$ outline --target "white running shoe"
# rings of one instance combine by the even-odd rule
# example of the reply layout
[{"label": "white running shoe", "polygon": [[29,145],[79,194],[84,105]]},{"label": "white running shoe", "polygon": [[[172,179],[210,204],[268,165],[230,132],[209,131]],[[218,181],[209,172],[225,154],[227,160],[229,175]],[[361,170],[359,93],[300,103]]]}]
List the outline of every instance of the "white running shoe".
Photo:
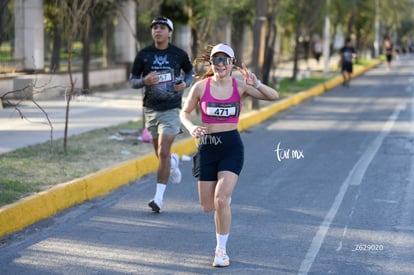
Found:
[{"label": "white running shoe", "polygon": [[169,182],[173,184],[177,184],[181,182],[182,178],[182,175],[180,169],[178,168],[179,164],[179,156],[175,153],[171,155],[171,166],[169,178]]},{"label": "white running shoe", "polygon": [[230,261],[225,249],[221,248],[217,248],[215,252],[215,255],[214,260],[212,266],[215,267],[225,267],[230,265]]}]

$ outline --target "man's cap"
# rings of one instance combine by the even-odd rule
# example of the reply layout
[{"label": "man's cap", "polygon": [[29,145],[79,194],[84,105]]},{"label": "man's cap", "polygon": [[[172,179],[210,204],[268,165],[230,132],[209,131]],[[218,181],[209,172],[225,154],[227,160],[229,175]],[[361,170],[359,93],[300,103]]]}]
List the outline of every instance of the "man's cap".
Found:
[{"label": "man's cap", "polygon": [[158,24],[162,24],[168,26],[171,32],[173,29],[173,22],[169,19],[165,17],[158,17],[154,19],[153,19],[151,23],[151,27],[152,29],[153,25]]},{"label": "man's cap", "polygon": [[214,55],[220,52],[224,53],[230,57],[233,58],[235,58],[234,52],[232,48],[225,44],[221,43],[216,45],[212,48],[210,55],[210,59]]}]

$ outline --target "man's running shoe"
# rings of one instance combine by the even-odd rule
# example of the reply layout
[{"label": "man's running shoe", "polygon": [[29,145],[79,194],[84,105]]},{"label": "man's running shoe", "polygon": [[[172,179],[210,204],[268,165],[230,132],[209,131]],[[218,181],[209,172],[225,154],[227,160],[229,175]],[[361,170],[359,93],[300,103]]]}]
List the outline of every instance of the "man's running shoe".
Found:
[{"label": "man's running shoe", "polygon": [[178,168],[179,164],[179,156],[175,153],[171,155],[171,166],[169,178],[169,182],[173,184],[177,184],[181,182],[182,176],[180,169]]},{"label": "man's running shoe", "polygon": [[228,255],[226,254],[226,250],[222,248],[218,248],[217,250],[216,248],[215,257],[212,266],[215,267],[225,267],[230,265],[230,261]]},{"label": "man's running shoe", "polygon": [[155,199],[151,200],[148,204],[149,207],[151,208],[153,212],[158,213],[159,213],[162,207],[162,201],[158,201]]}]

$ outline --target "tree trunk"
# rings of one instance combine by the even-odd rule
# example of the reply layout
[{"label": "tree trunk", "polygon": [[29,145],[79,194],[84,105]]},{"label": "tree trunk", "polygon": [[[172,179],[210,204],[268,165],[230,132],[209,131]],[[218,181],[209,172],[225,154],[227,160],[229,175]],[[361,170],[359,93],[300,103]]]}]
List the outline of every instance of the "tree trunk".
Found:
[{"label": "tree trunk", "polygon": [[299,40],[300,34],[299,27],[296,31],[295,38],[294,59],[294,63],[292,76],[291,80],[294,81],[297,79],[298,71],[299,71],[298,67],[299,55],[299,50],[300,44]]},{"label": "tree trunk", "polygon": [[[82,37],[83,47],[82,56],[83,60],[82,65],[82,76],[83,82],[82,89],[82,93],[88,93],[90,88],[89,80],[90,60],[90,49],[89,28],[89,24],[87,23],[86,29],[83,34]],[[89,19],[86,20],[89,21]]]},{"label": "tree trunk", "polygon": [[232,22],[233,22],[232,26],[231,39],[231,44],[235,53],[238,62],[237,62],[240,66],[240,62],[243,60],[244,46],[244,42],[243,44],[244,38],[245,29],[244,26],[244,22],[240,22],[240,18],[243,18],[241,14],[235,14],[233,17]]},{"label": "tree trunk", "polygon": [[[253,50],[252,63],[254,70],[255,74],[260,78],[262,77],[262,72],[264,60],[264,27],[264,23],[266,19],[265,15],[266,9],[266,0],[256,0],[256,16],[253,33]],[[259,109],[259,103],[257,99],[252,98],[251,103],[251,109]]]},{"label": "tree trunk", "polygon": [[8,4],[9,0],[2,0],[0,4],[0,36],[0,45],[2,44],[3,40],[3,30],[5,29],[3,25],[3,17],[5,13],[4,11],[7,9]]},{"label": "tree trunk", "polygon": [[114,33],[115,29],[112,20],[106,20],[105,23],[104,34],[103,43],[104,41],[103,50],[103,67],[107,67],[113,65],[115,62],[115,56],[114,51],[115,53],[114,38]]},{"label": "tree trunk", "polygon": [[70,35],[68,38],[68,71],[70,83],[70,89],[69,93],[66,93],[66,104],[65,119],[64,138],[64,142],[63,146],[64,148],[64,152],[66,155],[68,144],[67,146],[68,133],[69,117],[70,103],[72,99],[72,97],[74,93],[75,87],[75,83],[73,79],[72,70],[72,63],[73,43],[73,39]]},{"label": "tree trunk", "polygon": [[330,44],[330,56],[332,56],[335,50],[334,47],[334,41],[337,34],[337,30],[339,23],[337,19],[333,24],[333,28],[331,29],[333,29],[332,38]]},{"label": "tree trunk", "polygon": [[347,28],[347,33],[346,37],[350,37],[352,33],[353,25],[354,25],[355,17],[354,11],[353,10],[348,21]]},{"label": "tree trunk", "polygon": [[52,72],[59,72],[60,70],[60,54],[62,38],[61,33],[62,31],[59,26],[55,25],[53,33],[53,41],[52,52],[50,68]]},{"label": "tree trunk", "polygon": [[189,53],[194,59],[197,55],[198,49],[198,35],[196,30],[192,28],[191,29],[191,34],[192,40],[191,51],[193,52]]},{"label": "tree trunk", "polygon": [[264,62],[263,67],[263,80],[262,78],[263,83],[268,84],[269,82],[271,69],[272,69],[274,55],[274,51],[276,42],[277,32],[277,26],[275,20],[275,14],[271,14],[269,18],[268,19],[268,24],[269,26],[268,31],[266,37],[266,45]]}]

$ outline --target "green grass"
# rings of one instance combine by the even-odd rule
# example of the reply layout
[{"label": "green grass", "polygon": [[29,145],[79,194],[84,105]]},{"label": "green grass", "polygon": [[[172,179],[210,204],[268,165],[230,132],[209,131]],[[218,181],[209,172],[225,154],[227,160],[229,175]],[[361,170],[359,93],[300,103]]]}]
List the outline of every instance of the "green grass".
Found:
[{"label": "green grass", "polygon": [[29,182],[22,182],[20,181],[1,178],[0,181],[0,200],[1,204],[8,204],[13,202],[20,198],[22,194],[27,194],[25,193],[39,191],[38,187],[41,183]]},{"label": "green grass", "polygon": [[371,60],[363,58],[359,58],[358,60],[359,61],[354,64],[354,65],[358,67],[359,66],[366,66],[370,64],[371,62]]},{"label": "green grass", "polygon": [[121,141],[115,141],[107,138],[117,134],[119,129],[141,129],[142,125],[141,121],[133,121],[117,126],[104,128],[73,136],[68,139],[68,149],[66,155],[63,150],[63,139],[54,140],[53,154],[51,153],[50,142],[29,146],[10,153],[0,155],[0,188],[1,192],[0,201],[0,206],[27,195],[46,189],[56,184],[72,180],[114,165],[114,164],[134,158],[146,151],[150,150],[152,146],[148,144],[143,144],[136,140],[136,136],[127,136]]},{"label": "green grass", "polygon": [[279,93],[283,96],[288,96],[308,89],[324,82],[328,80],[330,78],[329,77],[322,74],[323,73],[317,73],[319,74],[314,74],[310,77],[308,78],[304,78],[299,81],[293,81],[289,78],[283,79],[279,84],[279,90],[278,88]]},{"label": "green grass", "polygon": [[0,60],[4,60],[3,61],[7,60],[11,60],[12,58],[12,53],[10,43],[2,43],[0,47]]},{"label": "green grass", "polygon": [[7,61],[7,60],[11,60],[12,57],[10,52],[6,51],[4,51],[0,50],[0,60]]}]

